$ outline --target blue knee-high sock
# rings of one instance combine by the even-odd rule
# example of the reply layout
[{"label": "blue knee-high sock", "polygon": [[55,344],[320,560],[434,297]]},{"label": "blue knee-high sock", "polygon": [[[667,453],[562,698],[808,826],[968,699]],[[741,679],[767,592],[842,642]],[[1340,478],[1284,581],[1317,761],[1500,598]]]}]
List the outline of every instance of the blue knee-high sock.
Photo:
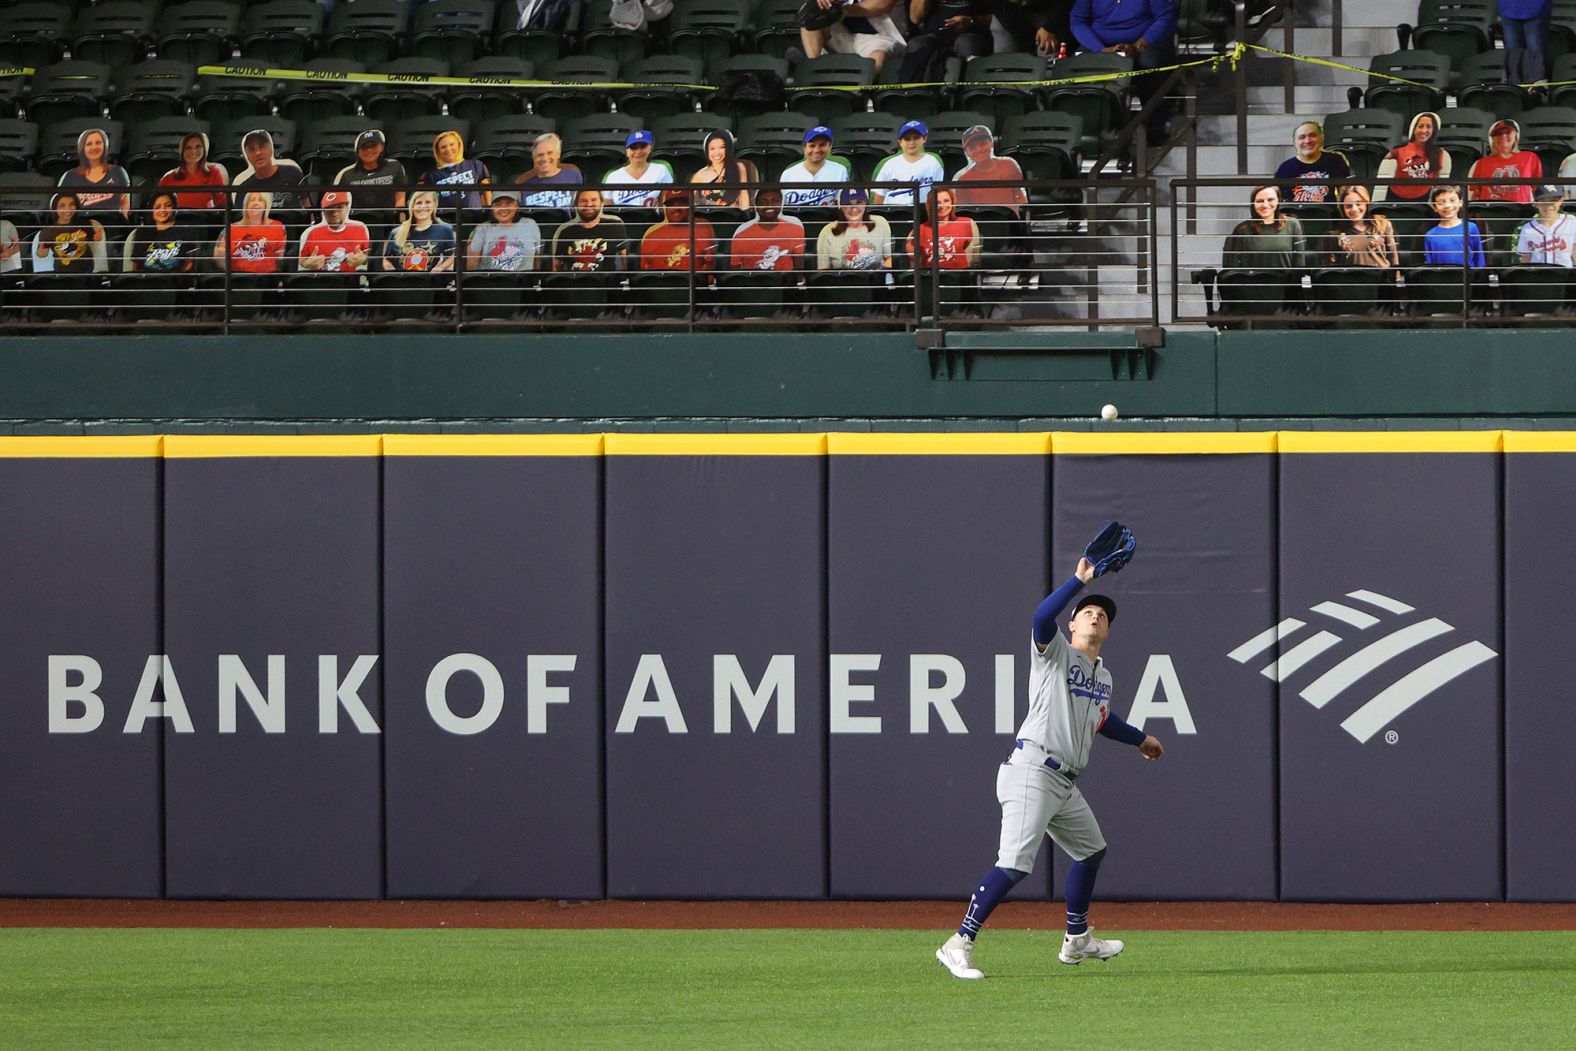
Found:
[{"label": "blue knee-high sock", "polygon": [[1067,932],[1073,935],[1083,934],[1088,930],[1087,916],[1097,873],[1104,854],[1103,850],[1088,859],[1074,862],[1069,870],[1065,884]]},{"label": "blue knee-high sock", "polygon": [[967,912],[958,932],[963,937],[973,939],[994,909],[1014,886],[1028,874],[1022,871],[995,867],[982,878],[971,898]]}]

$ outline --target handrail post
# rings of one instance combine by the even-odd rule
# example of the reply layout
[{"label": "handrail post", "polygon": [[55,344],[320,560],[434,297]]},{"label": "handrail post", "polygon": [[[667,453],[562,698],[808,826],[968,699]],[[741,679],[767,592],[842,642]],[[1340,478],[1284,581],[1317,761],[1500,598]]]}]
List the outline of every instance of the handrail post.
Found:
[{"label": "handrail post", "polygon": [[[1246,171],[1248,162],[1247,79],[1247,63],[1239,60],[1236,65],[1235,78],[1235,105],[1237,117],[1237,165],[1239,171]],[[1235,38],[1237,42],[1242,42],[1246,36],[1246,7],[1245,0],[1234,0]]]}]

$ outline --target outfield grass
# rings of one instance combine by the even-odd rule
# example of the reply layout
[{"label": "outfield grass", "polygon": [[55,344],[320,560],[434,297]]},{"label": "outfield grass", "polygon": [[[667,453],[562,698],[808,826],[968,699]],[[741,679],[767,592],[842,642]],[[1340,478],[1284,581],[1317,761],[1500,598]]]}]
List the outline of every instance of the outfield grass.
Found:
[{"label": "outfield grass", "polygon": [[631,1048],[877,1047],[1229,1048],[1361,1051],[1371,1048],[1570,1048],[1576,1028],[1576,932],[1505,933],[1133,932],[1122,958],[1067,968],[1055,960],[1060,934],[988,930],[976,955],[986,981],[953,980],[931,956],[946,932],[875,931],[120,930],[0,929],[0,1048],[457,1047]]}]

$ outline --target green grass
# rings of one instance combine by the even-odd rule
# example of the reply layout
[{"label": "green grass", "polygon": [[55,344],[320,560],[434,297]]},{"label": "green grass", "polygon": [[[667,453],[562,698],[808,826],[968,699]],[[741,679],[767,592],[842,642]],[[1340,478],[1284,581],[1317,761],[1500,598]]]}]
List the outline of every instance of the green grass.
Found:
[{"label": "green grass", "polygon": [[987,930],[976,956],[988,979],[969,983],[951,978],[931,957],[946,932],[880,931],[84,930],[0,930],[0,1048],[513,1047],[849,1047],[1233,1048],[1362,1051],[1372,1048],[1569,1048],[1576,1025],[1576,933],[1132,933],[1123,957],[1069,968],[1056,962],[1059,934]]}]

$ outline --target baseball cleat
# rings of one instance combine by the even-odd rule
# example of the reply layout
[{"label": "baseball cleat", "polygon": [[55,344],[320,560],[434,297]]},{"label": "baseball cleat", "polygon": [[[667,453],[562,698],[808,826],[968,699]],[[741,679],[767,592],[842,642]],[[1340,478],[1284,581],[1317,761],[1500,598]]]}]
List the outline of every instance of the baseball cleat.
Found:
[{"label": "baseball cleat", "polygon": [[1103,940],[1094,936],[1094,930],[1091,928],[1082,935],[1065,934],[1063,945],[1058,955],[1059,960],[1064,964],[1077,965],[1085,959],[1107,960],[1121,953],[1124,948],[1124,942],[1115,939]]},{"label": "baseball cleat", "polygon": [[973,966],[972,960],[973,940],[954,933],[935,953],[936,959],[956,977],[962,979],[980,979],[984,977],[982,972]]}]

